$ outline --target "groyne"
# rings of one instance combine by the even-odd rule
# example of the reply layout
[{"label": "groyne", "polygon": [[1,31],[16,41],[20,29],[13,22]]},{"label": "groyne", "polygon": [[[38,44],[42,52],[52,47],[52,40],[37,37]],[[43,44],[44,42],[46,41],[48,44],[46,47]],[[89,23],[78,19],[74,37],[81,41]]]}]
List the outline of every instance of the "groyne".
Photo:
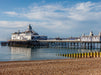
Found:
[{"label": "groyne", "polygon": [[77,53],[65,54],[58,54],[58,56],[62,56],[72,58],[96,58],[101,57],[101,52],[87,52],[89,53],[86,52],[84,53]]}]

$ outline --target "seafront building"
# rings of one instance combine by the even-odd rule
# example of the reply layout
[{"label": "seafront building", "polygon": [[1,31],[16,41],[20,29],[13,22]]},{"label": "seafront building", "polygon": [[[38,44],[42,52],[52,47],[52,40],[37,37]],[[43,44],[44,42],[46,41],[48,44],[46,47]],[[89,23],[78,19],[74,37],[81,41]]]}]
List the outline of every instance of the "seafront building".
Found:
[{"label": "seafront building", "polygon": [[20,32],[20,31],[12,33],[11,40],[47,40],[47,36],[41,35],[40,35],[33,30],[31,25],[29,23],[28,29],[24,32]]},{"label": "seafront building", "polygon": [[101,32],[99,32],[99,35],[94,35],[93,32],[89,32],[91,33],[88,35],[83,34],[80,38],[82,42],[83,41],[87,41],[90,42],[101,41]]}]

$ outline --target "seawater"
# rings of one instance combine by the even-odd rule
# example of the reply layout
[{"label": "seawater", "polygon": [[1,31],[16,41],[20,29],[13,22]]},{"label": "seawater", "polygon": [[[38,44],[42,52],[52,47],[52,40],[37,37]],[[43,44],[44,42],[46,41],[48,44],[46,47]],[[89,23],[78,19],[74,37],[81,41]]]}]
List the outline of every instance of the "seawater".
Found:
[{"label": "seawater", "polygon": [[75,49],[61,48],[43,48],[45,47],[41,48],[32,48],[18,47],[14,47],[4,46],[0,46],[0,61],[17,61],[32,60],[42,60],[57,59],[72,59],[68,57],[58,56],[58,54],[64,54],[75,53],[79,53],[90,52],[101,51],[99,49],[93,50],[79,49]]}]

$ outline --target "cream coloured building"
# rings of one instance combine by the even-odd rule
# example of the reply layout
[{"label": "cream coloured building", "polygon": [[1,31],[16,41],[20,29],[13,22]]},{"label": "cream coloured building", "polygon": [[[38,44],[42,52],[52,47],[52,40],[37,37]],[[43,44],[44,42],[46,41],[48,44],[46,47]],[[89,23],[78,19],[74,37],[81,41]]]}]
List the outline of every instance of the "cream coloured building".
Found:
[{"label": "cream coloured building", "polygon": [[84,33],[81,37],[81,41],[91,41],[89,42],[93,41],[91,42],[97,41],[101,41],[101,32],[99,32],[99,35],[94,35],[93,32],[90,32],[90,33],[87,37]]},{"label": "cream coloured building", "polygon": [[33,32],[32,27],[29,23],[28,29],[24,32],[20,32],[20,31],[13,33],[12,32],[11,40],[46,40],[47,38],[47,36],[41,35],[40,35],[34,31]]}]

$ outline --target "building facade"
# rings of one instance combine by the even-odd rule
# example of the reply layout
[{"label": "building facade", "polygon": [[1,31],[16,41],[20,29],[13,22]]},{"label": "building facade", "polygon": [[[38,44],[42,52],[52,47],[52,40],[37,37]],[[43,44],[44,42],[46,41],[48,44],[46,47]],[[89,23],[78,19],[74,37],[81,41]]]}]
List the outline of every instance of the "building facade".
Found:
[{"label": "building facade", "polygon": [[47,36],[41,35],[40,35],[34,31],[33,32],[32,27],[33,26],[29,25],[27,30],[24,32],[20,32],[20,31],[13,33],[12,32],[11,40],[47,40]]},{"label": "building facade", "polygon": [[99,35],[94,35],[93,32],[90,32],[90,33],[87,37],[84,33],[81,37],[81,41],[91,41],[89,42],[93,41],[91,42],[97,41],[101,41],[101,32],[99,32]]}]

